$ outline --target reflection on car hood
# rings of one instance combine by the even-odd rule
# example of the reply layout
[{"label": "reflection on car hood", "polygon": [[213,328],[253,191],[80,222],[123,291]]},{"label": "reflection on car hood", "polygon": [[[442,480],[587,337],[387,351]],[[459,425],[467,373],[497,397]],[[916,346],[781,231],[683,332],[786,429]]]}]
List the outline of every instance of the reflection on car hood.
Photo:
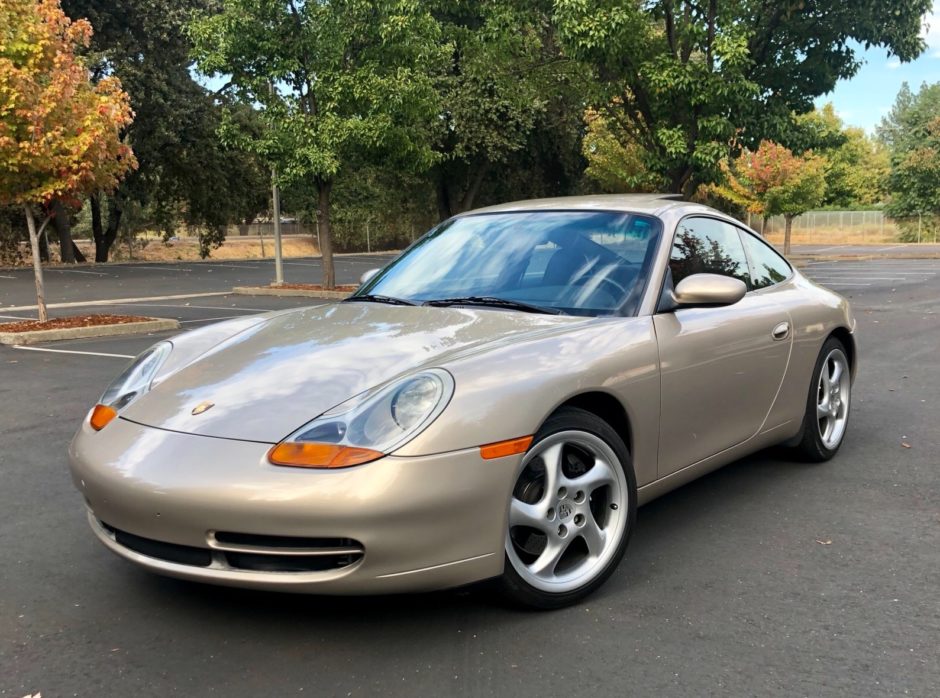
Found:
[{"label": "reflection on car hood", "polygon": [[[208,436],[275,443],[320,414],[355,395],[397,377],[425,367],[442,366],[455,357],[546,332],[552,333],[585,323],[589,318],[541,315],[488,309],[405,307],[356,302],[320,306],[273,314],[266,320],[235,335],[155,385],[151,391],[130,405],[121,416],[145,425]],[[193,416],[192,409],[204,401],[214,403],[211,408]]]}]

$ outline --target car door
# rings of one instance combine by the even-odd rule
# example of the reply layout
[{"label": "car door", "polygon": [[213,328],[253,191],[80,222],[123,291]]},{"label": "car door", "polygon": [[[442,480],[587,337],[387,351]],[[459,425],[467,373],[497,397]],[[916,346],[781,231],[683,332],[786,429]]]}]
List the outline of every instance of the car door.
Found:
[{"label": "car door", "polygon": [[697,216],[684,219],[677,225],[666,283],[674,284],[693,273],[716,273],[740,278],[750,290],[738,304],[722,307],[681,308],[655,314],[654,319],[661,365],[660,478],[743,442],[758,432],[768,415],[786,370],[792,339],[789,315],[784,304],[777,302],[773,289],[755,289],[751,269],[738,228],[717,218]]}]

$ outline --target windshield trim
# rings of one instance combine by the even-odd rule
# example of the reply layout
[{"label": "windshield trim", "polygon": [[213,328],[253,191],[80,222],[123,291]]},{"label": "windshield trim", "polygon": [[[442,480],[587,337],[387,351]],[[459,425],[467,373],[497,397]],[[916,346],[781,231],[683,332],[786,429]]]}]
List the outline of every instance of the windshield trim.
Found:
[{"label": "windshield trim", "polygon": [[623,208],[599,207],[595,208],[571,207],[557,208],[523,208],[506,211],[488,211],[459,213],[435,225],[419,237],[377,273],[365,284],[355,291],[350,298],[370,294],[372,288],[376,285],[413,250],[423,244],[431,237],[442,232],[459,220],[467,218],[539,213],[551,214],[560,213],[575,213],[588,214],[605,213],[617,215],[628,215],[649,220],[655,224],[647,245],[646,254],[640,268],[643,277],[620,306],[610,312],[587,316],[596,317],[636,317],[649,290],[654,266],[664,238],[665,222],[661,217],[650,212]]}]

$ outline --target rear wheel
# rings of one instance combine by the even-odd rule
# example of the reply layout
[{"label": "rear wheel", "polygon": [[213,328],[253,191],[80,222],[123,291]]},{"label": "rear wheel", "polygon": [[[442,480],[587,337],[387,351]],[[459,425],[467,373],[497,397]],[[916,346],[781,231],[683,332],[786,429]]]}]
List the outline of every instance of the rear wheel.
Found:
[{"label": "rear wheel", "polygon": [[837,453],[843,441],[848,422],[851,396],[851,372],[844,346],[838,339],[831,337],[824,344],[817,361],[807,401],[807,406],[804,418],[802,439],[796,450],[809,461],[818,462],[829,460]]},{"label": "rear wheel", "polygon": [[636,517],[636,483],[628,451],[619,435],[604,421],[592,413],[576,408],[562,408],[543,425],[525,456],[510,501],[507,533],[505,543],[506,564],[501,584],[505,593],[516,602],[536,608],[555,608],[577,602],[598,587],[609,577],[623,556]]}]

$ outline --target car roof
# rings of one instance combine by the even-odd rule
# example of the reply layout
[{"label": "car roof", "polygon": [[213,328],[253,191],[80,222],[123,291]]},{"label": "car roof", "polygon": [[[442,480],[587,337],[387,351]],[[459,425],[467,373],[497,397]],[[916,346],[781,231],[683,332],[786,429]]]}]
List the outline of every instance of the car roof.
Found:
[{"label": "car roof", "polygon": [[668,209],[683,206],[694,206],[677,194],[609,194],[605,195],[576,196],[536,199],[510,202],[473,210],[460,214],[462,216],[493,213],[544,210],[587,210],[641,212],[653,215],[657,215]]}]

